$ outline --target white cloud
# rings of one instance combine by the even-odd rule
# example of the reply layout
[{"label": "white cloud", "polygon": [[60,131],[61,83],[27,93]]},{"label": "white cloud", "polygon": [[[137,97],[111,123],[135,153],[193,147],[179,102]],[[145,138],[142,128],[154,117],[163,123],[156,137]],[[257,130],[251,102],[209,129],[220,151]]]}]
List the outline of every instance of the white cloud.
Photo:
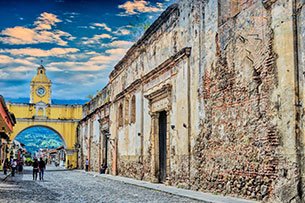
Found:
[{"label": "white cloud", "polygon": [[[64,85],[65,87],[68,85],[74,87],[76,82],[82,84],[82,86],[90,86],[95,85],[101,81],[101,77],[103,77],[103,75],[90,72],[84,72],[81,74],[71,74],[68,79],[61,77],[54,78],[53,83],[55,83],[57,85]],[[88,96],[88,87],[84,88],[77,89],[77,90],[73,88],[73,92],[72,95],[70,91],[67,92],[66,90],[58,89],[55,93],[54,91],[54,96],[62,97],[62,95],[65,95],[65,98],[70,92],[69,98],[74,97],[72,96],[79,95],[75,98],[79,100],[79,96],[80,92],[85,90],[85,91]],[[90,89],[92,88],[91,86]]]},{"label": "white cloud", "polygon": [[113,30],[104,23],[94,23],[93,26],[98,27],[100,27],[109,32],[110,32]]},{"label": "white cloud", "polygon": [[10,76],[9,75],[8,73],[1,69],[0,70],[0,79],[6,79]]},{"label": "white cloud", "polygon": [[117,40],[115,41],[114,41],[108,44],[108,46],[120,48],[127,48],[132,47],[130,46],[134,43],[130,41],[121,40]]},{"label": "white cloud", "polygon": [[[106,50],[105,55],[98,55],[98,53],[94,52],[86,52],[89,56],[92,55],[90,58],[85,61],[77,62],[67,61],[69,62],[54,62],[50,64],[48,64],[47,69],[53,71],[74,71],[81,72],[79,71],[88,72],[94,72],[103,70],[114,67],[112,66],[119,61],[126,52],[127,49],[121,48],[115,48],[117,49],[112,49]],[[53,69],[58,68],[55,70]]]},{"label": "white cloud", "polygon": [[62,22],[61,20],[57,18],[57,16],[51,13],[44,12],[38,17],[37,21],[34,22],[34,25],[37,27],[34,29],[39,30],[51,30],[52,28],[53,25],[54,27],[56,23],[61,22]]},{"label": "white cloud", "polygon": [[98,45],[100,44],[100,40],[103,39],[112,39],[112,36],[108,34],[101,34],[99,35],[95,35],[91,38],[83,37],[82,40],[82,44],[87,45],[97,44]]},{"label": "white cloud", "polygon": [[75,38],[70,34],[66,32],[59,30],[51,30],[57,23],[62,21],[56,17],[58,16],[54,15],[54,14],[43,12],[34,23],[35,28],[30,28],[18,26],[11,28],[7,28],[1,31],[0,36],[0,41],[5,44],[19,45],[30,44],[49,43],[53,43],[57,44],[61,46],[65,46],[68,44],[67,40],[74,40]]},{"label": "white cloud", "polygon": [[60,56],[68,54],[75,53],[79,51],[79,49],[73,48],[53,48],[49,50],[44,50],[36,48],[23,48],[19,49],[0,49],[0,53],[9,53],[9,54],[17,56],[17,55],[22,56],[27,56],[40,57],[57,56],[57,57]]},{"label": "white cloud", "polygon": [[131,34],[131,31],[130,30],[125,28],[126,27],[122,27],[120,28],[114,32],[114,34],[119,35],[127,35]]},{"label": "white cloud", "polygon": [[106,50],[106,53],[112,55],[118,55],[122,56],[126,53],[128,49],[120,48],[115,48],[117,49],[112,49]]},{"label": "white cloud", "polygon": [[106,69],[106,66],[102,63],[100,64],[96,62],[90,61],[86,61],[88,62],[56,62],[48,64],[47,69],[48,70],[57,72],[60,71],[68,71],[85,72],[92,72],[100,71]]},{"label": "white cloud", "polygon": [[57,72],[61,72],[64,71],[60,69],[60,68],[52,66],[50,67],[49,65],[47,68],[47,71]]},{"label": "white cloud", "polygon": [[0,63],[1,67],[3,65],[9,65],[14,63],[15,64],[28,65],[30,66],[35,64],[30,61],[26,59],[15,59],[6,55],[0,55]]},{"label": "white cloud", "polygon": [[94,51],[88,51],[84,53],[87,55],[98,55],[98,53]]},{"label": "white cloud", "polygon": [[9,72],[27,72],[36,70],[37,67],[33,65],[34,66],[21,66],[13,67],[8,69]]},{"label": "white cloud", "polygon": [[4,55],[0,55],[0,64],[4,64],[11,63],[13,60],[11,57]]},{"label": "white cloud", "polygon": [[123,9],[126,11],[122,14],[128,15],[132,15],[140,13],[158,12],[162,10],[162,8],[158,6],[162,6],[159,4],[155,7],[150,5],[149,1],[141,0],[135,0],[131,1],[128,1],[123,4],[118,6],[118,8]]},{"label": "white cloud", "polygon": [[99,35],[94,35],[93,39],[97,40],[102,39],[110,39],[113,37],[111,35],[107,34],[101,34]]}]

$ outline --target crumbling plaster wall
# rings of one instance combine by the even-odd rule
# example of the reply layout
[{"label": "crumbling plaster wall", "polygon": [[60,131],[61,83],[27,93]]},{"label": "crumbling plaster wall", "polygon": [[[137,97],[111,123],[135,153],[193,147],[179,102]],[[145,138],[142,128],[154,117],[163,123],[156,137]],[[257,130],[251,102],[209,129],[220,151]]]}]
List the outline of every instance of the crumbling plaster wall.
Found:
[{"label": "crumbling plaster wall", "polygon": [[[158,30],[154,32],[135,49],[121,65],[123,70],[118,72],[116,76],[110,76],[110,82],[112,87],[111,100],[115,101],[111,108],[110,115],[114,125],[111,125],[111,135],[118,140],[118,174],[126,176],[149,180],[154,176],[151,172],[151,150],[152,146],[151,133],[152,129],[149,102],[144,96],[159,89],[165,84],[171,84],[173,92],[171,102],[170,118],[169,123],[177,127],[170,131],[170,144],[169,148],[170,154],[170,170],[168,178],[168,183],[173,185],[180,184],[184,185],[189,182],[189,161],[190,151],[189,138],[199,133],[198,99],[199,73],[199,47],[200,27],[202,22],[201,13],[203,2],[199,1],[185,1],[179,5],[178,10],[173,12],[162,24]],[[137,86],[135,90],[130,93],[126,93],[119,101],[115,98],[124,90],[129,88],[135,81],[144,77],[163,63],[172,57],[185,47],[192,47],[192,53],[190,58],[186,58],[166,71],[156,73],[155,77],[146,81],[142,81],[141,85]],[[137,100],[137,117],[135,125],[129,124],[119,128],[115,122],[118,118],[118,106],[122,103],[124,110],[126,107],[125,102],[127,97],[131,97],[135,93]],[[192,78],[188,87],[188,73]],[[192,125],[188,124],[188,115],[190,115]],[[191,96],[190,105],[188,105],[188,94]],[[142,155],[140,147],[141,141],[143,150]],[[190,93],[186,92],[189,86]],[[189,113],[191,109],[195,113]],[[143,123],[143,129],[141,129],[141,123]],[[143,119],[141,116],[143,110]],[[190,127],[190,133],[187,131]],[[126,120],[124,113],[124,120]]]},{"label": "crumbling plaster wall", "polygon": [[[178,4],[178,13],[176,10],[164,18],[158,29],[151,32],[131,49],[110,75],[111,98],[110,115],[110,131],[113,142],[111,154],[112,173],[135,178],[153,181],[152,152],[152,111],[147,96],[167,84],[171,85],[171,107],[169,111],[169,122],[173,129],[169,129],[169,169],[166,183],[175,186],[271,202],[300,202],[300,178],[303,174],[303,155],[304,133],[299,133],[303,128],[303,122],[296,122],[299,114],[303,118],[303,110],[299,106],[296,89],[300,88],[300,100],[302,101],[304,90],[302,83],[303,73],[302,69],[296,70],[294,24],[293,18],[294,0],[241,0],[237,1],[197,0],[180,0]],[[142,79],[185,47],[191,47],[191,54],[168,68],[147,80]],[[130,97],[136,95],[136,123],[127,122],[131,114],[124,110],[130,107]],[[299,66],[303,66],[304,51],[303,35],[299,35]],[[303,33],[304,9],[300,6],[298,19],[299,33]],[[118,127],[118,106],[123,105],[123,127]],[[296,71],[301,75],[298,82]],[[231,7],[230,2],[239,3]],[[303,1],[298,1],[299,5],[303,5]]]},{"label": "crumbling plaster wall", "polygon": [[[80,146],[78,155],[79,159],[79,164],[80,168],[85,168],[85,163],[87,158],[89,161],[89,167],[91,171],[99,172],[102,164],[104,164],[105,160],[105,155],[106,151],[105,146],[105,131],[109,133],[109,90],[107,86],[102,90],[89,102],[83,106],[83,118],[80,122],[78,128],[78,142]],[[107,156],[108,165],[111,164],[110,155],[111,151],[110,148],[111,144],[108,140],[108,158]]]},{"label": "crumbling plaster wall", "polygon": [[[305,177],[304,179],[305,173],[305,146],[305,136],[304,125],[305,121],[304,116],[305,88],[304,84],[305,84],[304,72],[305,68],[305,1],[303,0],[298,0],[296,3],[296,23],[297,33],[295,37],[296,39],[296,53],[298,53],[297,58],[298,77],[299,79],[298,83],[299,93],[299,105],[296,107],[299,107],[299,111],[300,121],[298,124],[300,132],[298,141],[299,143],[299,155],[298,157],[300,162],[301,170],[300,170],[302,177],[301,192],[302,190],[304,194],[305,188],[305,183],[304,185]],[[302,201],[305,202],[305,197],[303,194]]]}]

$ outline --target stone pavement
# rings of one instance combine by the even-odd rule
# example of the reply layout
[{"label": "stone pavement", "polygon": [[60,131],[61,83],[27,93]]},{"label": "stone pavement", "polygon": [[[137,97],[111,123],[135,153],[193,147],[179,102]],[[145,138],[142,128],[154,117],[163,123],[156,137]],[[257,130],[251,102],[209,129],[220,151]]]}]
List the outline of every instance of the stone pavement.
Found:
[{"label": "stone pavement", "polygon": [[[123,183],[137,186],[154,190],[159,191],[165,192],[170,194],[201,201],[203,202],[216,203],[257,203],[256,201],[246,200],[232,197],[219,195],[215,195],[210,193],[205,193],[201,192],[182,189],[170,186],[166,186],[163,184],[156,184],[144,181],[137,180],[129,178],[119,176],[115,176],[104,174],[99,174],[94,172],[86,172],[89,174],[94,175],[92,176],[97,177],[106,178],[110,180],[119,181]],[[82,171],[78,172],[87,173],[83,171]]]},{"label": "stone pavement", "polygon": [[68,171],[61,168],[52,167],[48,166],[45,175],[45,181],[33,181],[32,178],[31,168],[25,167],[24,174],[17,174],[16,177],[10,177],[5,181],[0,182],[0,202],[11,203],[53,203],[57,202],[72,203],[80,203],[113,202],[118,203],[129,202],[133,203],[138,202],[166,203],[173,202],[177,203],[181,202],[190,203],[203,202],[201,201],[150,189],[129,184],[123,182],[100,176],[95,176],[91,174],[77,171]]},{"label": "stone pavement", "polygon": [[10,174],[9,170],[7,173],[7,175],[4,175],[3,171],[0,171],[0,182],[5,180]]}]

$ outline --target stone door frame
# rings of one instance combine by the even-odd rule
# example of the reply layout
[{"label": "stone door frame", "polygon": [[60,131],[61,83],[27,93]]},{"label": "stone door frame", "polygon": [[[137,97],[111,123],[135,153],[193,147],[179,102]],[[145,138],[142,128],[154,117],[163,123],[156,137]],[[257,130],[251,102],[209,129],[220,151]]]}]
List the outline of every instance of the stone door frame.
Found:
[{"label": "stone door frame", "polygon": [[151,148],[151,182],[159,182],[159,175],[160,170],[159,161],[159,116],[160,112],[165,111],[167,116],[166,147],[166,180],[169,176],[170,170],[170,113],[172,105],[171,97],[172,93],[172,87],[170,84],[166,84],[159,89],[145,96],[149,101],[149,113],[151,117],[151,134],[150,138],[151,144],[150,142]]}]

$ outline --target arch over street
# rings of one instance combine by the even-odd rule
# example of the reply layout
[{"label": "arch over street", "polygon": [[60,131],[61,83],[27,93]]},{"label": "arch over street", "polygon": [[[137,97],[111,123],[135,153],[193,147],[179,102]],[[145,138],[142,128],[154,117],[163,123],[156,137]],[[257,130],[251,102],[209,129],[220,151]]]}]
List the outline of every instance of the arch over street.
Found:
[{"label": "arch over street", "polygon": [[65,144],[66,160],[66,167],[68,162],[72,168],[77,168],[77,149],[75,148],[77,143],[77,126],[80,119],[82,111],[81,106],[77,105],[46,105],[44,108],[44,112],[46,112],[44,116],[38,115],[36,109],[36,104],[19,104],[9,103],[8,106],[9,110],[14,113],[16,117],[17,123],[14,128],[13,132],[10,136],[10,140],[14,140],[20,133],[30,128],[39,126],[46,127],[56,132],[62,139]]}]

